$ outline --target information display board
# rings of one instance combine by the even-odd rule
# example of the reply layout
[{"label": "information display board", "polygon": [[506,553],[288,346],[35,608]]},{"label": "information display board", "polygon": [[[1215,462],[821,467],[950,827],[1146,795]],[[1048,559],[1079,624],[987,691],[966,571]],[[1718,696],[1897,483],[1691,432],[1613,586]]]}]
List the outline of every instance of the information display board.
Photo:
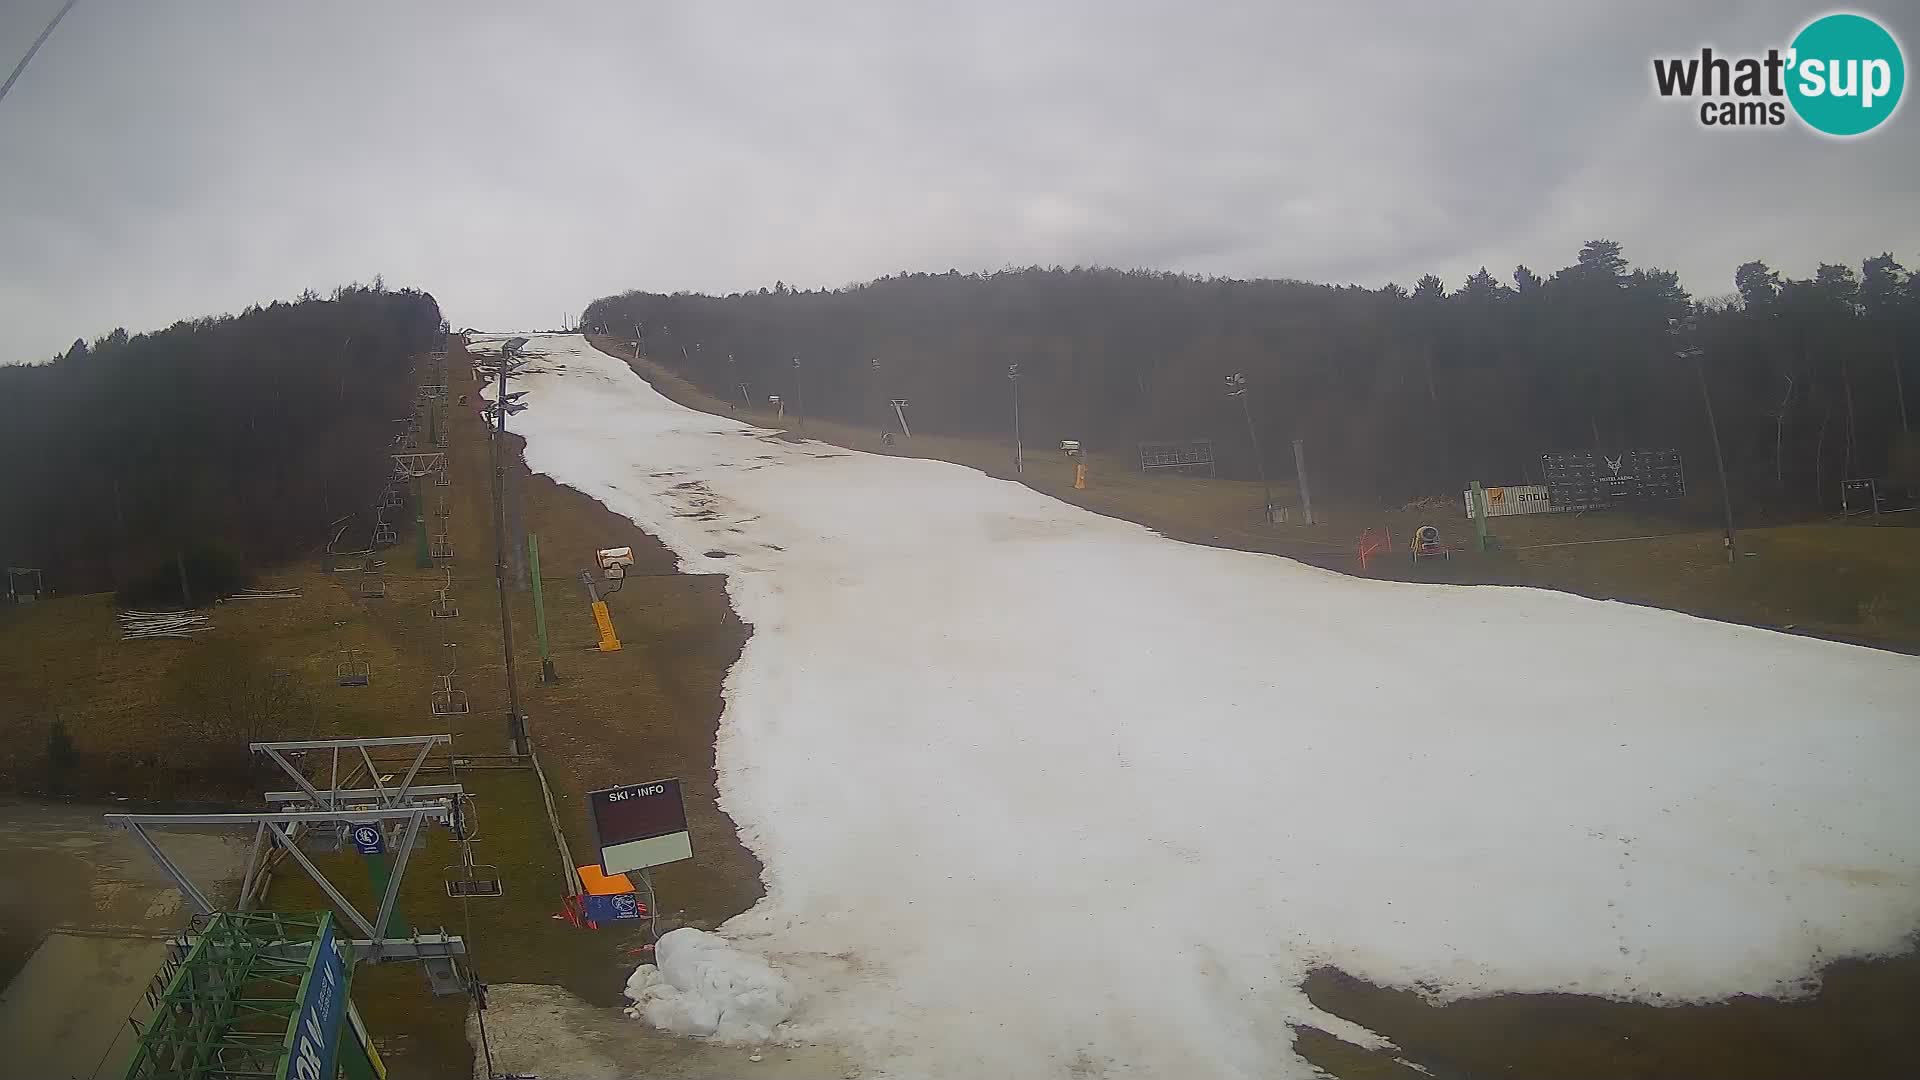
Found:
[{"label": "information display board", "polygon": [[1602,451],[1568,451],[1542,455],[1543,469],[1551,505],[1557,511],[1603,508],[1634,500],[1682,497],[1686,492],[1683,464],[1678,449],[1632,449],[1609,453]]},{"label": "information display board", "polygon": [[669,779],[588,792],[591,819],[599,852],[602,873],[613,875],[692,858],[692,850],[679,779]]}]

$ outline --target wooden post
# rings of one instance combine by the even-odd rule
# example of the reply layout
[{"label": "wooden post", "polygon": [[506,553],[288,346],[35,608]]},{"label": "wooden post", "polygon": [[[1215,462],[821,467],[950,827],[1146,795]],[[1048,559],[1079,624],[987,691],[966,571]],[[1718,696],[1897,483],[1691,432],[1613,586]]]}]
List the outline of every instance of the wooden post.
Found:
[{"label": "wooden post", "polygon": [[527,550],[537,634],[541,659],[541,683],[548,685],[557,683],[557,676],[550,650],[544,607],[537,534],[529,533],[527,539]]}]

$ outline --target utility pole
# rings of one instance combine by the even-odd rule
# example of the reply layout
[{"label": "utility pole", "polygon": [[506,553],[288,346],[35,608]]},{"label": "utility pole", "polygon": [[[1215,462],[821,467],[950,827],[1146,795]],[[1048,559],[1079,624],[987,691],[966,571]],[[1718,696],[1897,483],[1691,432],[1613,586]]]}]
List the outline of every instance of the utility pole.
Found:
[{"label": "utility pole", "polygon": [[1019,380],[1019,364],[1013,363],[1007,366],[1007,376],[1011,385],[1012,395],[1014,452],[1013,461],[1016,474],[1021,474],[1023,470],[1023,452],[1018,390]]},{"label": "utility pole", "polygon": [[805,423],[805,405],[801,382],[801,359],[796,357],[792,359],[794,392],[797,414],[797,428],[804,429]]},{"label": "utility pole", "polygon": [[1709,428],[1721,490],[1725,532],[1724,545],[1729,566],[1734,565],[1736,558],[1736,538],[1730,493],[1716,421],[1703,362],[1704,350],[1692,341],[1696,326],[1694,318],[1690,316],[1683,320],[1670,321],[1671,331],[1682,346],[1674,354],[1676,358],[1692,361],[1698,383]]},{"label": "utility pole", "polygon": [[495,568],[508,695],[508,732],[510,753],[517,757],[527,756],[529,750],[518,688],[509,600],[506,545],[505,468],[504,440],[508,409],[507,386],[508,372],[518,348],[517,339],[505,344],[497,370],[495,431],[491,443],[494,510]]},{"label": "utility pole", "polygon": [[1254,455],[1265,494],[1263,513],[1265,521],[1271,524],[1274,520],[1274,509],[1273,496],[1262,453],[1247,399],[1248,383],[1244,373],[1234,373],[1225,376],[1227,395],[1240,401]]},{"label": "utility pole", "polygon": [[[1895,384],[1900,430],[1903,435],[1910,431],[1902,368],[1903,357],[1899,348],[1900,342],[1897,333],[1890,330],[1890,336],[1888,340],[1892,370]],[[1853,306],[1856,318],[1864,322],[1878,322],[1865,304],[1856,302]]]}]

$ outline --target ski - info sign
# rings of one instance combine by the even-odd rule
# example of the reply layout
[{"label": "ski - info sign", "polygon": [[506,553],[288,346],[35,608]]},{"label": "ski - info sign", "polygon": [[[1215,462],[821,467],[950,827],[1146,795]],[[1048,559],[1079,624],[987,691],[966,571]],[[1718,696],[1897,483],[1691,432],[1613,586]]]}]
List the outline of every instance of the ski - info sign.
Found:
[{"label": "ski - info sign", "polygon": [[588,792],[590,811],[603,874],[613,875],[692,858],[692,851],[679,779],[667,779]]}]

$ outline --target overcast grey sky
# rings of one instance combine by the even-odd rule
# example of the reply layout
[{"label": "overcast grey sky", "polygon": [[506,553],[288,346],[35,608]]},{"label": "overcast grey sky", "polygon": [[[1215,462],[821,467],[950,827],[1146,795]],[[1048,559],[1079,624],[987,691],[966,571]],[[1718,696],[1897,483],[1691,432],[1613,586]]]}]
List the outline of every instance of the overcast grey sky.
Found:
[{"label": "overcast grey sky", "polygon": [[[1453,287],[1483,263],[1505,278],[1517,261],[1550,273],[1596,235],[1620,239],[1634,264],[1672,267],[1698,296],[1729,292],[1734,265],[1756,256],[1793,275],[1887,250],[1920,265],[1920,115],[1911,101],[1875,135],[1843,143],[1798,129],[1704,130],[1691,106],[1652,95],[1650,57],[1781,45],[1822,6],[1771,2],[1375,4],[1169,3],[509,3],[80,0],[0,110],[0,361],[38,359],[121,324],[135,331],[376,275],[433,291],[456,326],[544,327],[609,291],[837,285],[903,270],[1091,263],[1379,285],[1436,271]],[[0,2],[0,68],[17,60],[60,0]],[[1857,7],[1895,30],[1914,64],[1920,17],[1910,3]]]}]

